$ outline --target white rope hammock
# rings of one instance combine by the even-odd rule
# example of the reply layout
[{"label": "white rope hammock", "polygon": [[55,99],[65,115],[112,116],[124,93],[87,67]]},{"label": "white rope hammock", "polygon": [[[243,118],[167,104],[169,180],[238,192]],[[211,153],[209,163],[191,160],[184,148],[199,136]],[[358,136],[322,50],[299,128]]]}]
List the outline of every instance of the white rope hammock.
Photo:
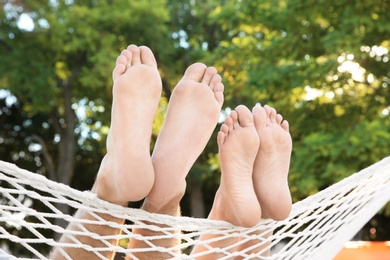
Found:
[{"label": "white rope hammock", "polygon": [[[8,240],[10,253],[0,249],[0,259],[15,259],[12,250],[14,245],[22,246],[30,252],[33,258],[24,257],[23,259],[47,259],[47,255],[42,254],[39,249],[44,244],[57,248],[66,259],[71,259],[62,248],[82,248],[96,254],[96,259],[105,259],[100,253],[104,251],[114,251],[125,254],[134,259],[133,253],[154,251],[167,253],[174,259],[191,259],[217,251],[225,256],[219,259],[230,259],[237,256],[247,259],[332,259],[349,239],[353,237],[390,199],[390,156],[379,162],[302,201],[294,204],[292,212],[286,220],[278,222],[269,220],[263,221],[253,228],[237,227],[225,222],[200,219],[153,214],[137,209],[126,208],[100,200],[92,192],[81,192],[64,185],[51,181],[40,175],[31,173],[8,163],[0,161],[0,241]],[[204,233],[220,234],[216,239],[224,239],[228,237],[240,237],[236,243],[226,248],[213,248],[207,244],[214,241],[200,241],[196,239]],[[85,229],[84,224],[106,225],[122,229],[122,235],[100,236]],[[144,240],[149,246],[144,248],[125,248],[112,245],[106,241],[115,238]],[[63,214],[55,205],[66,204],[75,209],[81,209],[90,213],[94,220],[80,220],[71,215]],[[155,247],[153,240],[175,238],[181,239],[182,243],[173,248]],[[102,241],[106,245],[102,247],[92,247],[81,243],[76,236],[81,234]],[[72,238],[73,243],[60,243],[45,235],[49,229],[56,233],[65,234]],[[69,230],[52,224],[57,217],[70,223],[77,224],[81,231]],[[127,220],[123,225],[103,220],[98,214],[103,213]],[[131,233],[134,228],[142,228],[160,232],[155,236],[143,236]],[[194,245],[202,243],[207,250],[191,256],[187,254]],[[249,241],[256,241],[251,247],[230,253],[229,249]],[[39,212],[29,206],[31,201],[43,204],[45,208]],[[25,231],[26,237],[17,236],[10,232],[10,227]],[[264,251],[274,248],[270,256],[261,256]],[[273,234],[269,237],[265,236],[266,231],[273,230]],[[173,232],[180,228],[181,232]]]}]

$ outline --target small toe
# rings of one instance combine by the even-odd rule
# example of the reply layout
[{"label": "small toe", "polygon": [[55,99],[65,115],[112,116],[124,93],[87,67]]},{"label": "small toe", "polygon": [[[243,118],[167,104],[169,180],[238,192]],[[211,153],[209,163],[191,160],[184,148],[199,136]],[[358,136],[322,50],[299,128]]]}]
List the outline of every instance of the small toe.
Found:
[{"label": "small toe", "polygon": [[276,116],[276,120],[277,124],[281,125],[281,124],[283,120],[283,116],[281,114],[277,114]]},{"label": "small toe", "polygon": [[285,120],[281,123],[281,127],[286,131],[289,132],[289,124],[287,120]]},{"label": "small toe", "polygon": [[131,60],[132,65],[136,65],[141,64],[141,52],[139,47],[135,45],[129,45],[127,49],[127,50],[131,52],[132,56],[132,62]]},{"label": "small toe", "polygon": [[233,130],[233,120],[230,114],[226,119],[225,121],[225,125],[226,125],[228,129],[228,133],[230,134]]},{"label": "small toe", "polygon": [[129,53],[126,51],[122,51],[122,52],[118,57],[116,60],[116,65],[114,69],[113,68],[112,76],[114,81],[121,75],[126,71],[129,58],[131,61],[131,53]]},{"label": "small toe", "polygon": [[218,132],[217,139],[218,146],[221,147],[225,142],[227,135],[226,133],[221,130],[221,131]]},{"label": "small toe", "polygon": [[126,70],[126,69],[125,65],[121,64],[119,64],[113,69],[112,76],[112,77],[115,82],[117,78],[123,74]]},{"label": "small toe", "polygon": [[230,115],[230,116],[232,119],[233,125],[232,123],[233,129],[237,129],[239,127],[238,116],[237,112],[234,110],[233,110]]},{"label": "small toe", "polygon": [[218,82],[217,82],[213,89],[215,93],[216,92],[220,92],[223,93],[224,91],[224,84],[220,81]]},{"label": "small toe", "polygon": [[211,82],[213,78],[217,73],[217,72],[216,68],[212,67],[208,67],[205,71],[204,75],[201,81],[201,83],[211,86]]},{"label": "small toe", "polygon": [[222,82],[222,77],[218,74],[214,74],[211,79],[210,84],[210,88],[211,86],[212,90],[214,90],[218,84]]},{"label": "small toe", "polygon": [[221,129],[220,127],[220,131],[226,134],[226,136],[229,132],[229,128],[226,124],[222,124]]},{"label": "small toe", "polygon": [[215,95],[215,98],[219,104],[219,105],[221,108],[224,102],[224,96],[223,92],[224,90],[224,86],[222,82],[218,82],[215,86],[213,90]]},{"label": "small toe", "polygon": [[273,108],[271,108],[271,112],[269,117],[271,122],[274,123],[276,123],[276,117],[277,113],[275,109]]},{"label": "small toe", "polygon": [[269,105],[264,105],[264,108],[266,112],[268,118],[270,116],[272,109]]}]

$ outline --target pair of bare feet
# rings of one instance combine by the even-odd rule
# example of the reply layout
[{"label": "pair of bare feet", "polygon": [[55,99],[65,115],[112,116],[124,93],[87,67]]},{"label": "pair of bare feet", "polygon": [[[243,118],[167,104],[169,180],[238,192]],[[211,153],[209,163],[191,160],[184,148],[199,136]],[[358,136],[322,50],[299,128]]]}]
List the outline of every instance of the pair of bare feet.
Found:
[{"label": "pair of bare feet", "polygon": [[287,176],[289,167],[292,145],[291,137],[289,133],[289,125],[276,110],[268,106],[256,105],[251,111],[246,107],[240,104],[226,119],[218,135],[219,154],[222,174],[220,186],[217,192],[210,217],[214,219],[222,219],[240,226],[250,227],[255,225],[263,218],[270,218],[280,220],[287,217],[291,209],[291,198],[288,186]]},{"label": "pair of bare feet", "polygon": [[[178,206],[186,187],[185,178],[193,164],[205,147],[218,121],[223,101],[224,88],[221,77],[214,68],[198,63],[191,65],[173,91],[168,107],[167,114],[152,155],[149,151],[152,125],[161,95],[162,85],[154,56],[149,48],[131,45],[118,56],[113,74],[114,85],[113,91],[112,122],[107,143],[107,153],[102,162],[97,179],[97,195],[101,198],[122,205],[145,198],[144,207],[148,211],[164,213],[170,208]],[[238,106],[227,118],[218,135],[218,141],[222,175],[220,187],[216,195],[211,215],[215,218],[228,221],[236,225],[253,226],[262,218],[284,219],[291,209],[291,199],[287,182],[287,178],[292,144],[288,124],[273,108],[256,106],[251,111],[244,106]]]},{"label": "pair of bare feet", "polygon": [[[150,142],[152,131],[152,126],[161,96],[162,85],[154,55],[149,48],[130,45],[117,59],[113,74],[114,85],[113,90],[112,121],[107,142],[107,153],[102,161],[93,190],[99,198],[124,206],[129,202],[145,199],[142,208],[150,212],[166,214],[176,216],[180,215],[179,203],[184,194],[186,186],[185,178],[198,157],[204,149],[218,121],[224,97],[222,80],[215,68],[196,63],[190,66],[175,88],[170,99],[164,124],[158,137],[152,155],[150,155]],[[209,218],[228,221],[235,225],[246,226],[254,226],[262,218],[284,219],[291,209],[291,199],[287,183],[287,178],[291,149],[291,140],[288,123],[273,108],[256,106],[251,111],[244,106],[238,106],[226,119],[218,135],[218,140],[222,177]],[[211,246],[217,248],[229,246],[230,250],[250,250],[252,241],[246,242],[237,248],[230,246],[237,242],[230,239],[214,239],[216,234],[204,234],[199,238]],[[49,259],[65,259],[64,252],[74,259],[91,259],[95,257],[94,253],[84,249],[71,247],[60,250],[54,249]],[[85,224],[85,228],[104,238],[123,232],[119,228],[103,225]],[[102,247],[106,243],[87,236],[73,236],[65,235],[61,239],[62,243],[74,243],[74,238],[92,247]],[[204,242],[192,250],[192,255],[198,259],[215,259],[219,257],[219,252],[205,252]],[[134,253],[137,259],[163,259],[171,257],[168,253],[151,251]],[[180,241],[177,237],[158,240],[154,240],[155,246],[167,248],[176,248]],[[151,247],[142,239],[134,239],[130,239],[129,248]],[[141,228],[131,230],[142,237],[156,235],[156,231]],[[80,210],[76,214],[76,218],[91,220],[96,218],[86,211]],[[99,214],[104,220],[121,223],[125,220],[106,214]],[[111,260],[116,252],[106,251],[101,254]],[[77,224],[70,223],[68,229],[76,231],[81,230]],[[108,244],[117,245],[118,239],[107,239]]]},{"label": "pair of bare feet", "polygon": [[97,196],[116,204],[126,205],[130,201],[137,201],[145,198],[144,209],[154,212],[164,213],[174,207],[178,207],[180,200],[184,194],[186,186],[185,178],[193,164],[205,147],[218,121],[221,107],[223,103],[223,95],[224,87],[221,81],[221,77],[213,67],[207,67],[203,64],[197,63],[191,65],[175,88],[170,99],[164,124],[156,142],[153,154],[150,156],[150,141],[154,117],[160,100],[162,85],[154,55],[149,48],[130,45],[117,59],[113,75],[114,86],[113,91],[112,122],[107,142],[107,153],[102,162],[97,179]]}]

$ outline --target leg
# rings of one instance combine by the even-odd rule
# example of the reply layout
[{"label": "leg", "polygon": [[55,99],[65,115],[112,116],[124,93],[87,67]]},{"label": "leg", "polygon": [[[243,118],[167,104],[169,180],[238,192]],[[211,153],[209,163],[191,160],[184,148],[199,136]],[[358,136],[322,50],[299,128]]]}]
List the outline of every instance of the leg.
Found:
[{"label": "leg", "polygon": [[[159,103],[161,92],[161,80],[158,73],[155,59],[151,51],[146,47],[139,47],[131,45],[118,57],[113,74],[114,85],[113,90],[112,123],[107,142],[107,153],[102,162],[93,190],[99,198],[124,206],[130,201],[140,200],[149,193],[154,181],[154,172],[149,151],[152,122]],[[85,225],[87,229],[99,235],[110,235],[119,234],[122,230],[100,225]],[[74,259],[96,259],[95,254],[82,249],[64,249]],[[81,236],[76,238],[85,244],[95,247],[103,247],[103,243],[88,237]],[[80,211],[76,213],[76,217],[82,219],[93,219],[87,212]],[[66,259],[55,249],[49,259]],[[123,223],[123,219],[117,219],[109,215],[104,215],[105,220]],[[114,256],[114,252],[104,252],[104,256],[110,259]],[[60,241],[70,243],[71,241],[69,237],[63,236]],[[79,230],[75,225],[70,224],[68,229]],[[117,240],[111,240],[111,244],[116,244]]]},{"label": "leg", "polygon": [[[261,209],[254,190],[252,179],[252,174],[254,162],[258,151],[260,142],[253,120],[252,113],[244,106],[238,106],[226,120],[218,134],[218,142],[222,176],[220,186],[216,194],[213,206],[208,219],[227,221],[235,225],[249,227],[256,225],[260,221],[261,215]],[[216,248],[222,248],[233,244],[238,241],[235,239],[227,239],[209,244]],[[207,255],[200,259],[215,259],[223,256],[216,253]],[[216,237],[215,235],[207,234],[200,237],[201,240],[208,240]],[[207,250],[201,246],[194,247],[193,254]]]},{"label": "leg", "polygon": [[[145,200],[142,208],[150,212],[166,214],[176,216],[180,215],[179,203],[184,193],[186,186],[185,179],[190,169],[205,147],[218,121],[221,107],[223,102],[223,92],[224,88],[221,82],[221,78],[213,67],[208,68],[203,64],[197,63],[190,66],[186,71],[183,77],[174,89],[169,103],[166,117],[161,131],[158,137],[152,157],[155,174],[155,180],[153,188]],[[167,239],[157,241],[159,246],[167,247],[171,247],[181,242]],[[164,254],[156,256],[155,254],[143,255],[144,259],[160,259],[170,257]],[[130,247],[148,247],[141,241],[133,240]],[[134,232],[146,235],[159,235],[154,232],[142,230],[137,230]]]}]

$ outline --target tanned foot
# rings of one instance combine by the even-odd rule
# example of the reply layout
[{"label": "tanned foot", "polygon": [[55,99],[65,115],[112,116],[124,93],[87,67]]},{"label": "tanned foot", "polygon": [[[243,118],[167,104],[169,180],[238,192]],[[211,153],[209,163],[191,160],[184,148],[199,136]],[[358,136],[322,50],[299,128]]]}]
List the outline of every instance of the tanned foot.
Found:
[{"label": "tanned foot", "polygon": [[154,171],[150,155],[150,142],[152,125],[161,95],[162,84],[157,68],[155,57],[149,48],[132,45],[122,52],[117,59],[115,67],[112,74],[114,83],[113,88],[112,122],[107,141],[107,152],[101,164],[97,179],[97,196],[114,203],[125,205],[130,201],[137,201],[143,199],[150,191],[154,182]]},{"label": "tanned foot", "polygon": [[252,114],[247,107],[240,105],[230,115],[222,126],[218,136],[219,155],[222,173],[220,186],[215,198],[213,208],[210,217],[214,219],[223,220],[227,221],[235,225],[249,227],[256,225],[261,220],[261,209],[253,187],[252,176],[253,168],[260,142],[254,123]]},{"label": "tanned foot", "polygon": [[164,124],[158,137],[152,157],[153,164],[155,172],[155,183],[150,193],[146,198],[144,205],[145,210],[162,213],[168,213],[162,211],[162,207],[169,205],[177,206],[184,193],[186,186],[185,179],[189,171],[207,144],[218,121],[223,100],[223,93],[224,87],[221,81],[221,78],[214,67],[207,67],[203,64],[199,63],[195,63],[188,68],[180,81],[175,88],[170,99]]},{"label": "tanned foot", "polygon": [[281,220],[286,218],[290,213],[292,204],[288,184],[288,175],[292,146],[292,142],[289,130],[289,125],[280,114],[277,114],[276,110],[268,106],[255,106],[253,109],[254,123],[260,138],[260,148],[254,165],[253,178],[254,186],[262,211],[262,218],[271,218],[275,220]]}]

